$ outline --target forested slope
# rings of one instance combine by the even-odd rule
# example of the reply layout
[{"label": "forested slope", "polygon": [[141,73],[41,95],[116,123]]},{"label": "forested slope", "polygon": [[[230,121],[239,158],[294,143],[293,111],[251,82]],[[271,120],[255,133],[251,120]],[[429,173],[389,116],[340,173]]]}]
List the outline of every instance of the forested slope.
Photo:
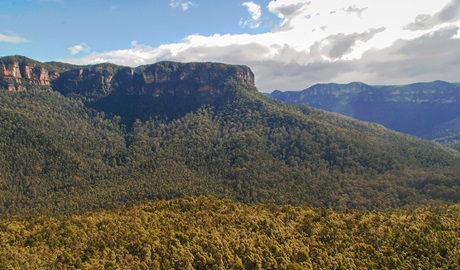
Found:
[{"label": "forested slope", "polygon": [[69,212],[111,206],[137,200],[206,194],[248,202],[305,203],[316,206],[375,208],[441,201],[459,201],[458,159],[454,153],[428,142],[389,131],[379,126],[364,123],[304,107],[296,108],[266,99],[257,94],[237,93],[222,107],[207,106],[180,118],[169,121],[155,119],[134,122],[129,130],[118,123],[119,116],[109,117],[85,107],[82,102],[69,99],[55,92],[3,93],[1,97],[1,142],[2,212],[45,211]]}]

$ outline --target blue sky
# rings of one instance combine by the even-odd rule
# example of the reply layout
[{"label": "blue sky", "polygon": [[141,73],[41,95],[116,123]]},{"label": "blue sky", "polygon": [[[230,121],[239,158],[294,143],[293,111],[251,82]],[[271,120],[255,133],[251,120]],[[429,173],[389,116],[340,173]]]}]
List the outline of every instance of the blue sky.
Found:
[{"label": "blue sky", "polygon": [[[93,51],[105,51],[131,47],[132,42],[154,46],[158,46],[162,44],[174,43],[191,34],[210,35],[215,33],[234,34],[249,33],[254,34],[269,30],[265,27],[252,28],[240,26],[239,21],[249,19],[248,8],[242,5],[243,1],[203,1],[197,2],[158,0],[19,0],[15,1],[4,0],[0,1],[0,34],[20,37],[28,42],[12,43],[0,43],[1,55],[22,54],[40,60],[49,60],[64,59],[69,57],[69,47],[84,44],[85,50],[79,55]],[[276,16],[272,16],[273,21],[277,20]]]},{"label": "blue sky", "polygon": [[348,83],[354,80],[372,84],[402,84],[420,81],[444,80],[458,82],[460,66],[460,0],[421,1],[417,0],[316,0],[213,1],[205,0],[1,0],[0,5],[0,56],[20,54],[40,61],[59,61],[81,64],[108,62],[131,66],[135,66],[166,60],[186,62],[193,61],[212,61],[248,65],[255,72],[257,88],[265,93],[274,90],[301,90],[315,83],[326,82]]}]

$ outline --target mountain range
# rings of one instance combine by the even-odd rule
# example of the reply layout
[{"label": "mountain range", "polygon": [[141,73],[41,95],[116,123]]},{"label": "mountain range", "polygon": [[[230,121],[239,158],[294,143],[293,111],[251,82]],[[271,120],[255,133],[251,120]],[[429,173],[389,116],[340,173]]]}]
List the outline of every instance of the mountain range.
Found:
[{"label": "mountain range", "polygon": [[460,201],[460,159],[458,152],[435,143],[389,130],[384,127],[306,106],[290,105],[267,97],[257,91],[252,71],[245,66],[216,63],[188,63],[164,62],[132,68],[109,64],[79,66],[55,62],[42,63],[22,56],[0,57],[0,173],[0,213],[72,213],[92,209],[109,208],[135,201],[204,195],[253,203],[302,204],[339,208],[381,208]]},{"label": "mountain range", "polygon": [[377,123],[396,131],[402,132],[441,143],[460,151],[460,84],[440,81],[426,83],[417,83],[406,85],[369,85],[358,82],[346,84],[338,84],[332,83],[314,85],[304,90],[283,92],[274,90],[269,96],[293,104],[303,104],[328,111],[343,114],[361,120]]}]

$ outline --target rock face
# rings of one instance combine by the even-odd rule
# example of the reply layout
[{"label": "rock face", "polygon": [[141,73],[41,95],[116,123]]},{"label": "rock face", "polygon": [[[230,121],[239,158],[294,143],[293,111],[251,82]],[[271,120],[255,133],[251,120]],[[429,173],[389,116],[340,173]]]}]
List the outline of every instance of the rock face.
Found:
[{"label": "rock face", "polygon": [[21,74],[19,69],[19,65],[17,62],[13,62],[13,63],[4,64],[2,63],[0,67],[0,76],[8,78],[21,78]]},{"label": "rock face", "polygon": [[428,83],[418,83],[400,86],[374,86],[356,82],[348,84],[318,84],[304,90],[288,92],[274,91],[270,96],[288,103],[303,104],[329,111],[343,114],[358,119],[381,124],[388,128],[424,138],[428,138],[433,130],[447,122],[460,116],[460,85],[439,81]]},{"label": "rock face", "polygon": [[185,64],[173,62],[161,62],[152,65],[135,68],[123,67],[107,64],[95,65],[71,70],[64,72],[56,79],[52,83],[54,89],[64,94],[78,94],[94,98],[105,96],[113,91],[118,94],[133,95],[147,95],[155,97],[159,97],[165,95],[186,96],[204,92],[219,94],[224,90],[223,86],[223,82],[234,81],[254,89],[254,75],[248,67],[242,66],[233,66],[215,63],[189,63]]},{"label": "rock face", "polygon": [[127,117],[133,119],[137,118],[146,119],[154,115],[163,115],[169,118],[175,118],[204,105],[218,106],[240,86],[247,91],[257,91],[254,84],[254,76],[251,70],[245,66],[226,65],[217,63],[191,63],[161,62],[152,65],[142,66],[134,69],[126,67],[118,70],[112,77],[108,86],[109,92],[105,97],[97,100],[93,103],[97,109]]},{"label": "rock face", "polygon": [[0,82],[2,86],[10,91],[24,91],[29,89],[42,88],[50,85],[50,74],[53,79],[58,77],[60,75],[55,72],[50,72],[40,65],[41,64],[36,65],[26,62],[11,61],[5,60],[7,61],[0,61]]},{"label": "rock face", "polygon": [[[141,66],[136,68],[124,67],[111,64],[101,64],[85,66],[73,66],[60,63],[42,63],[20,56],[14,56],[0,58],[0,87],[13,91],[27,90],[51,85],[53,90],[58,91],[65,95],[77,95],[96,100],[107,96],[112,93],[119,95],[146,95],[159,98],[163,96],[187,96],[202,95],[207,92],[211,95],[221,95],[227,90],[226,83],[234,82],[247,88],[255,91],[254,76],[251,70],[245,66],[228,65],[217,63],[191,63],[161,62],[151,65]],[[63,66],[58,73],[56,66]]]},{"label": "rock face", "polygon": [[225,90],[224,83],[233,81],[255,89],[254,84],[254,75],[248,67],[242,66],[227,65],[216,63],[187,63],[185,64],[173,62],[161,62],[153,65],[140,67],[134,70],[130,69],[121,70],[121,74],[116,74],[114,78],[114,85],[129,94],[148,94],[158,98],[163,95],[186,96],[204,92],[208,92],[216,94],[222,94]]},{"label": "rock face", "polygon": [[112,90],[111,83],[114,74],[114,70],[103,68],[109,65],[97,65],[81,68],[73,69],[62,73],[55,79],[53,79],[52,84],[53,88],[65,95],[74,94],[80,95],[91,98],[96,98],[104,96]]}]

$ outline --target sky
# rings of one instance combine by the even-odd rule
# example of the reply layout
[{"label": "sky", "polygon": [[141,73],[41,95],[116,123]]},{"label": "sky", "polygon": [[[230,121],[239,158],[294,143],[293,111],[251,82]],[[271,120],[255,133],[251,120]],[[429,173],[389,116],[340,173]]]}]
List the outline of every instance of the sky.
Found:
[{"label": "sky", "polygon": [[314,84],[331,82],[344,83],[359,81],[370,84],[405,84],[438,80],[460,83],[460,0],[259,0],[249,1],[225,0],[0,0],[0,56],[23,55],[39,61],[59,61],[77,64],[90,64],[107,62],[134,67],[166,60],[185,62],[208,61],[247,65],[254,71],[258,91],[269,92],[276,90],[302,90]]}]

